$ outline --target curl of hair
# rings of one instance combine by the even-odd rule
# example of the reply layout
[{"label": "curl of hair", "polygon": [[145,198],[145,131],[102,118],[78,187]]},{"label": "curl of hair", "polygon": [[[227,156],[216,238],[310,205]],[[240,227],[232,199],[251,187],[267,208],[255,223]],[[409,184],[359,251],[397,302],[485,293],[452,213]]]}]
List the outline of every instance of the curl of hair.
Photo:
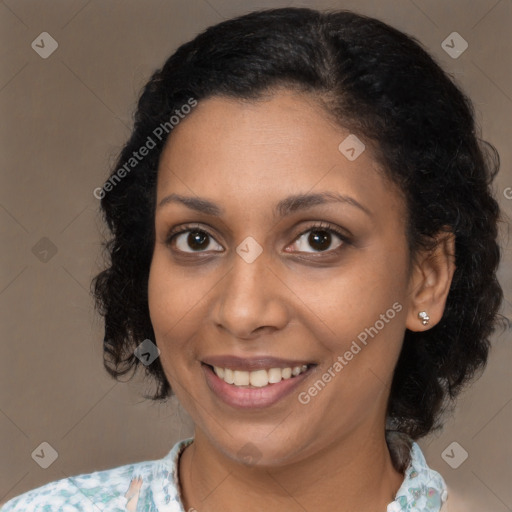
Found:
[{"label": "curl of hair", "polygon": [[[320,12],[301,8],[284,8],[255,12],[212,26],[181,47],[153,74],[139,98],[133,131],[111,172],[112,177],[151,136],[157,146],[103,197],[100,204],[111,235],[106,245],[109,260],[105,270],[94,277],[93,288],[97,306],[105,321],[104,364],[109,373],[116,378],[141,365],[132,352],[143,339],[156,340],[149,315],[147,287],[154,241],[154,215],[158,161],[167,137],[156,138],[153,131],[192,98],[198,101],[215,95],[254,100],[282,86],[309,93],[319,99],[328,115],[372,146],[389,179],[400,188],[408,209],[407,234],[412,256],[420,248],[429,248],[435,234],[447,230],[454,232],[456,268],[443,317],[435,327],[422,332],[407,331],[395,371],[388,406],[388,416],[395,429],[417,440],[437,427],[443,411],[465,385],[486,363],[490,345],[489,338],[496,327],[503,292],[495,276],[501,255],[497,241],[500,210],[490,188],[500,163],[495,148],[478,137],[472,103],[415,39],[375,19],[345,11]],[[159,401],[173,394],[158,358],[144,370],[159,386],[151,398]]]}]

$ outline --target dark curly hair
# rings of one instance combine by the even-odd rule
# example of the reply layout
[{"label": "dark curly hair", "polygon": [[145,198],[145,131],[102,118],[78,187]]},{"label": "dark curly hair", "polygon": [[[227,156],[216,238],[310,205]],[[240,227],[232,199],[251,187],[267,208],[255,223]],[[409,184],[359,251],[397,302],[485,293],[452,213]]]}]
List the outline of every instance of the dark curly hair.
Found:
[{"label": "dark curly hair", "polygon": [[[157,167],[167,136],[154,131],[166,123],[169,134],[169,119],[193,98],[197,101],[215,95],[254,100],[281,87],[313,93],[337,123],[371,144],[388,177],[401,188],[408,209],[407,235],[412,256],[421,248],[431,248],[434,235],[447,229],[455,234],[456,268],[443,317],[436,326],[424,332],[407,331],[394,375],[388,406],[388,417],[394,428],[417,440],[439,426],[441,414],[478,370],[484,369],[503,294],[496,275],[501,252],[497,242],[500,211],[490,186],[500,164],[495,147],[479,138],[471,102],[415,39],[375,19],[346,11],[321,12],[304,8],[282,8],[254,12],[212,26],[176,50],[146,84],[138,102],[133,131],[101,192],[101,207],[112,236],[106,243],[109,261],[106,269],[95,277],[92,285],[97,307],[105,319],[104,365],[116,379],[141,365],[133,350],[145,339],[155,339],[148,308],[147,284],[155,238],[154,221]],[[173,393],[158,358],[145,371],[158,386],[151,399],[163,400]],[[127,171],[126,164],[150,137],[155,147]]]}]

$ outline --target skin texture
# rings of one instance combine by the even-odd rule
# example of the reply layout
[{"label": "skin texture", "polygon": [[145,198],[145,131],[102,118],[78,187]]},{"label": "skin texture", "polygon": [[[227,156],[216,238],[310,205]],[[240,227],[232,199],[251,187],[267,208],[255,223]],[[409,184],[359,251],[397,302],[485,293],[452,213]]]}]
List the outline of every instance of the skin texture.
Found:
[{"label": "skin texture", "polygon": [[[150,314],[163,367],[174,393],[195,422],[195,442],[182,453],[179,470],[185,509],[193,507],[200,512],[252,510],[384,511],[404,479],[392,466],[384,435],[386,407],[393,372],[406,328],[417,331],[430,328],[441,319],[453,271],[453,238],[444,237],[433,255],[421,254],[411,260],[405,234],[406,210],[399,190],[384,177],[369,148],[351,162],[337,148],[350,133],[331,122],[312,96],[281,89],[263,100],[247,101],[216,97],[203,100],[172,132],[160,160],[156,205],[171,193],[207,198],[225,211],[220,216],[197,212],[175,201],[157,207],[155,215],[156,239],[148,286]],[[247,358],[264,355],[318,363],[298,391],[307,391],[366,328],[374,325],[397,301],[403,308],[308,404],[299,403],[296,391],[268,408],[243,411],[223,403],[208,387],[199,361],[208,356],[229,354]],[[318,205],[273,218],[273,205],[291,194],[337,192],[360,203],[369,213],[347,202]],[[187,244],[188,231],[167,242],[170,230],[190,223],[210,233],[201,251]],[[341,230],[349,240],[344,243],[333,233],[323,252],[307,236],[327,228],[312,228],[320,222]],[[250,235],[264,250],[251,264],[242,259],[235,250]],[[248,465],[238,451],[250,442],[261,454]],[[430,324],[424,327],[416,315],[424,309],[430,315]]]}]

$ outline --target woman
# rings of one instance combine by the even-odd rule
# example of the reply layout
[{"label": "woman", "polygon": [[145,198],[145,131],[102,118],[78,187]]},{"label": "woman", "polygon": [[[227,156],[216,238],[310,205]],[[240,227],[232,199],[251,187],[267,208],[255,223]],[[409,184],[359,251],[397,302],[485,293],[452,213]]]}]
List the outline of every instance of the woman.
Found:
[{"label": "woman", "polygon": [[115,378],[141,365],[157,384],[153,399],[162,400],[174,393],[195,422],[194,437],[177,442],[163,460],[137,463],[50,483],[8,502],[2,510],[237,511],[241,510],[372,511],[452,511],[444,479],[428,466],[416,441],[441,426],[441,413],[485,361],[503,293],[495,277],[500,254],[496,240],[499,209],[489,187],[498,166],[497,154],[477,139],[471,103],[415,40],[377,20],[350,13],[287,8],[256,12],[218,24],[179,48],[151,78],[140,97],[133,132],[103,189],[97,191],[111,233],[109,266],[95,280],[95,297],[105,320],[105,366]]}]

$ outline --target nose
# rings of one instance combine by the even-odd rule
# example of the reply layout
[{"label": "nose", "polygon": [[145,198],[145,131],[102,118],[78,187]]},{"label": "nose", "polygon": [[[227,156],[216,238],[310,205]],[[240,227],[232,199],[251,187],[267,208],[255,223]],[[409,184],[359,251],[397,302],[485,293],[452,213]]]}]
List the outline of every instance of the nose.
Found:
[{"label": "nose", "polygon": [[223,279],[218,291],[217,302],[215,310],[215,321],[218,327],[225,330],[238,339],[252,340],[263,334],[270,334],[285,327],[289,320],[289,310],[287,306],[286,293],[291,293],[281,281],[276,271],[270,267],[269,260],[264,251],[256,260],[249,263],[237,254],[234,255],[233,265]]}]

